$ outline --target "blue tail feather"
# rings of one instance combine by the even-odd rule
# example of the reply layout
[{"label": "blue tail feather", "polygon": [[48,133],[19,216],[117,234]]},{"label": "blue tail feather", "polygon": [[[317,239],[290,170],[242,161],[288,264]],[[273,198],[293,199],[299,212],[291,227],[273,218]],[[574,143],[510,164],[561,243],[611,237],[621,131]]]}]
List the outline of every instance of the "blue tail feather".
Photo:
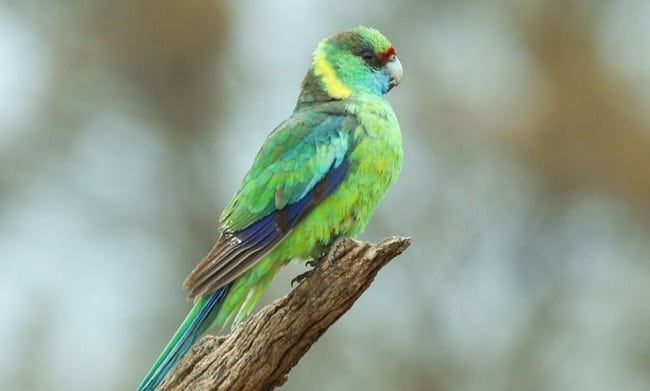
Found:
[{"label": "blue tail feather", "polygon": [[208,329],[215,319],[228,292],[230,284],[220,288],[211,294],[198,300],[175,333],[148,373],[138,387],[136,391],[153,391],[162,381],[167,374],[173,367],[184,355],[190,348],[202,333]]}]

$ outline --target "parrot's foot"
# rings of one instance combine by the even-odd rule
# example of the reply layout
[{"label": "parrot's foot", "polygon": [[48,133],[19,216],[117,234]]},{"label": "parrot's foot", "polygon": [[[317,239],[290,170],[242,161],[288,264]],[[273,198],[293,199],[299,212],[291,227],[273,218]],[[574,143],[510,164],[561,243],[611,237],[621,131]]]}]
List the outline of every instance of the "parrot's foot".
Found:
[{"label": "parrot's foot", "polygon": [[326,260],[330,266],[334,261],[336,252],[338,248],[343,242],[345,239],[345,237],[338,237],[327,249],[321,256],[318,260],[312,259],[305,262],[306,266],[312,268],[312,269],[298,275],[291,280],[291,286],[298,284],[304,280],[312,271],[321,261]]},{"label": "parrot's foot", "polygon": [[299,284],[305,279],[318,264],[318,261],[316,261],[312,259],[311,259],[304,264],[311,268],[311,269],[303,273],[301,273],[294,277],[291,281],[291,287],[293,288],[294,285]]},{"label": "parrot's foot", "polygon": [[346,238],[344,236],[340,236],[330,245],[327,251],[327,255],[326,257],[328,264],[332,264],[335,258],[336,251]]},{"label": "parrot's foot", "polygon": [[313,269],[314,268],[318,265],[318,261],[314,260],[315,259],[311,259],[305,262],[306,266],[311,268],[311,269],[305,272],[298,275],[294,278],[291,281],[291,287],[292,287],[296,284],[298,284],[304,280]]},{"label": "parrot's foot", "polygon": [[309,270],[305,272],[298,275],[291,280],[291,286],[293,289],[294,285],[299,284],[307,277],[312,270]]}]

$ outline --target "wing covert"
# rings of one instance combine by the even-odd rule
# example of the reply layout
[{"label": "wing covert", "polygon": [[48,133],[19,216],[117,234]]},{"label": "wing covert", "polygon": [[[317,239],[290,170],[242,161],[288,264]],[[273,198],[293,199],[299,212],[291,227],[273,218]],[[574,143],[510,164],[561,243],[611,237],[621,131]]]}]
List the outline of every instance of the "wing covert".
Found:
[{"label": "wing covert", "polygon": [[301,115],[295,114],[272,132],[258,153],[252,167],[244,178],[240,188],[222,214],[221,219],[222,233],[212,250],[193,270],[183,284],[192,298],[209,293],[230,282],[242,274],[276,246],[311,210],[336,189],[345,176],[348,168],[347,154],[350,117],[317,112],[308,112]]}]

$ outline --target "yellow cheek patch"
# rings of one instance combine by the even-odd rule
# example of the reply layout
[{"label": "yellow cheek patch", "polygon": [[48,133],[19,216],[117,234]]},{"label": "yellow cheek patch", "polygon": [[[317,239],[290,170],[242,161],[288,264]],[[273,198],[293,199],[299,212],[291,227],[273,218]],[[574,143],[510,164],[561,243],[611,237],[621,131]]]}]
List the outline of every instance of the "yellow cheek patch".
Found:
[{"label": "yellow cheek patch", "polygon": [[325,57],[323,51],[319,48],[314,55],[313,64],[314,74],[322,80],[323,87],[328,94],[333,98],[338,99],[343,99],[349,97],[352,91],[338,78],[334,69],[330,63]]}]

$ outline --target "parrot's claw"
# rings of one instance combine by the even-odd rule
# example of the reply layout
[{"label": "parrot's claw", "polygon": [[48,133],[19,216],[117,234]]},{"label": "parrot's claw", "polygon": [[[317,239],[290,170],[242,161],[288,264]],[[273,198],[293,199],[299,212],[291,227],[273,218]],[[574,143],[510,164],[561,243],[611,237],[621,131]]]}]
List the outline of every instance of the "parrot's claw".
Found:
[{"label": "parrot's claw", "polygon": [[305,262],[306,266],[312,268],[312,269],[298,275],[291,280],[291,287],[302,282],[313,270],[321,261],[326,260],[330,266],[334,261],[336,252],[345,239],[345,237],[338,237],[328,248],[319,259],[311,259]]},{"label": "parrot's claw", "polygon": [[[291,286],[293,289],[294,285],[299,284],[300,284],[312,271],[313,270],[309,270],[305,272],[298,275],[291,280]],[[312,262],[314,261],[309,261]]]},{"label": "parrot's claw", "polygon": [[298,284],[304,280],[308,275],[308,274],[312,272],[314,268],[318,265],[318,261],[313,259],[311,259],[305,262],[306,266],[311,268],[311,269],[305,272],[298,275],[294,278],[291,281],[291,287],[292,287],[296,284]]}]

